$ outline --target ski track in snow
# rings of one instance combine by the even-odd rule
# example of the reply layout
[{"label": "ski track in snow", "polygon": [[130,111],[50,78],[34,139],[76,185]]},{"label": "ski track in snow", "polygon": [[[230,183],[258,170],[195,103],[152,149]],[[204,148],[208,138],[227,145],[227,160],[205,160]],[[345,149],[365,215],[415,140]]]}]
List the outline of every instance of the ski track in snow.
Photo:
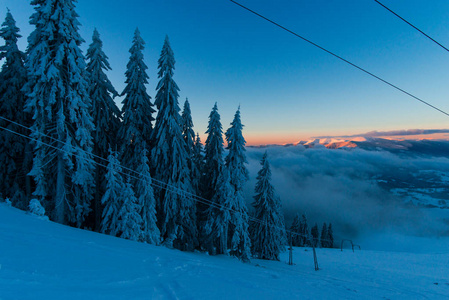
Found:
[{"label": "ski track in snow", "polygon": [[333,249],[317,249],[318,260],[321,270],[314,272],[312,250],[301,248],[294,248],[294,266],[287,265],[288,253],[281,254],[281,262],[254,260],[249,264],[244,264],[233,258],[225,256],[210,256],[199,253],[185,253],[175,250],[138,243],[68,227],[40,219],[0,203],[0,300],[21,299],[215,299],[435,299],[449,299],[449,238],[437,240],[434,253],[418,253],[375,251],[357,251]]}]

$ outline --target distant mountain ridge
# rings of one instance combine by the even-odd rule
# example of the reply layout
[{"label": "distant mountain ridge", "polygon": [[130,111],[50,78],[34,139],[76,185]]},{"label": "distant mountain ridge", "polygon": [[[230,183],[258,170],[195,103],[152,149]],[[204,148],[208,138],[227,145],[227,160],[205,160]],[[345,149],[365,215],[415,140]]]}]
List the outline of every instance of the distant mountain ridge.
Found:
[{"label": "distant mountain ridge", "polygon": [[349,150],[354,149],[361,149],[369,151],[386,151],[399,154],[410,155],[424,155],[440,157],[449,157],[449,140],[433,140],[429,139],[413,140],[402,140],[362,136],[358,137],[342,138],[337,137],[333,138],[329,137],[323,138],[317,138],[301,141],[295,143],[280,145],[273,144],[267,145],[251,146],[249,147],[262,148],[276,146],[288,147],[301,146],[305,147],[307,149],[325,147],[329,149],[345,149]]}]

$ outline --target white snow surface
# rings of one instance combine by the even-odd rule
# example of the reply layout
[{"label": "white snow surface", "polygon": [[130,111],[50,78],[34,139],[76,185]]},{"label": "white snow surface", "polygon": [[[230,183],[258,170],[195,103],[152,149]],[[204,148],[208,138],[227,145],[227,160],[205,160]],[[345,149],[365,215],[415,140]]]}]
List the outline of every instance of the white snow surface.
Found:
[{"label": "white snow surface", "polygon": [[[424,252],[394,252],[362,250],[357,250],[353,253],[350,249],[317,249],[318,261],[322,270],[314,271],[312,249],[294,248],[294,266],[287,266],[288,254],[284,253],[280,262],[256,260],[246,264],[227,256],[211,256],[201,253],[187,253],[156,246],[149,245],[73,228],[41,219],[0,203],[0,299],[194,299],[449,299],[449,239],[430,240],[426,238],[426,243],[434,243]],[[414,241],[418,245],[424,242],[417,237]]]}]

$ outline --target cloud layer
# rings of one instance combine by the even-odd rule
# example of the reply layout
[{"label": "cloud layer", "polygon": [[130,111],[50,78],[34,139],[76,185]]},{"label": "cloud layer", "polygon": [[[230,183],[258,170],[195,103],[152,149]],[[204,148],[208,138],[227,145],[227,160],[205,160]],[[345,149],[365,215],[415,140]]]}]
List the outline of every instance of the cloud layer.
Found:
[{"label": "cloud layer", "polygon": [[442,157],[437,158],[429,157],[404,157],[385,151],[367,151],[359,149],[351,150],[332,150],[323,148],[306,149],[300,145],[292,147],[284,147],[276,146],[265,148],[248,148],[247,154],[249,163],[250,181],[246,186],[246,193],[249,207],[251,207],[255,178],[260,167],[259,161],[266,150],[272,167],[273,183],[282,201],[287,224],[290,225],[294,215],[298,212],[307,214],[310,226],[316,222],[321,226],[322,222],[332,222],[339,237],[357,239],[364,238],[369,233],[375,233],[391,231],[414,235],[446,235],[449,229],[447,224],[442,223],[441,218],[434,220],[433,210],[419,208],[409,205],[405,205],[403,199],[380,187],[375,179],[377,174],[389,174],[394,177],[396,172],[400,172],[398,179],[404,173],[420,170],[433,170],[441,172],[449,172],[449,159]]}]

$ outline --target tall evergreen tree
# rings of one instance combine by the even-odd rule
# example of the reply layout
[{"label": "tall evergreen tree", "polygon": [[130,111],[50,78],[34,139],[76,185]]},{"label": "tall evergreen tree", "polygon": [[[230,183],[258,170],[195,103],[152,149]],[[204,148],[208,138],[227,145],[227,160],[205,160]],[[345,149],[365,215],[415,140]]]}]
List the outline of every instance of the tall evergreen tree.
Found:
[{"label": "tall evergreen tree", "polygon": [[197,133],[194,147],[192,161],[196,168],[195,168],[193,173],[192,174],[192,186],[194,190],[197,195],[202,195],[201,179],[203,175],[204,165],[204,161],[203,146],[201,142],[201,140],[198,133]]},{"label": "tall evergreen tree", "polygon": [[90,110],[92,115],[95,128],[93,133],[94,143],[93,153],[96,157],[94,158],[96,162],[95,179],[96,190],[93,205],[93,209],[95,221],[95,226],[98,231],[101,220],[102,211],[101,202],[101,198],[105,191],[105,187],[104,176],[106,171],[103,160],[97,157],[106,158],[108,155],[108,148],[116,149],[116,140],[118,129],[120,125],[120,111],[112,98],[119,95],[108,78],[105,71],[111,70],[108,60],[108,58],[102,49],[103,45],[98,32],[95,28],[93,35],[93,40],[87,51],[87,57],[88,93],[92,103]]},{"label": "tall evergreen tree", "polygon": [[[92,133],[94,126],[89,110],[91,103],[87,93],[87,83],[85,79],[85,61],[80,46],[83,41],[78,32],[79,23],[75,7],[75,0],[34,0],[30,3],[35,6],[35,11],[29,22],[36,27],[29,39],[28,54],[26,64],[28,74],[26,110],[33,114],[32,137],[38,141],[34,143],[34,154],[33,167],[30,173],[36,182],[35,196],[50,203],[53,212],[52,217],[56,222],[76,224],[79,228],[88,214],[94,186],[92,155]],[[49,143],[53,148],[44,145]]]},{"label": "tall evergreen tree", "polygon": [[312,246],[310,243],[309,234],[310,236],[309,228],[306,215],[304,214],[303,213],[300,225],[300,235],[302,240],[300,244],[300,246]]},{"label": "tall evergreen tree", "polygon": [[136,241],[141,241],[143,237],[142,227],[143,227],[142,220],[140,212],[143,209],[135,196],[132,186],[128,179],[123,192],[123,204],[119,212],[119,221],[120,237]]},{"label": "tall evergreen tree", "polygon": [[198,194],[199,182],[196,177],[200,175],[199,166],[196,165],[196,155],[195,151],[198,149],[195,149],[195,134],[193,130],[194,125],[192,120],[191,113],[190,105],[187,98],[184,103],[183,110],[181,116],[181,126],[183,138],[185,143],[186,147],[187,154],[189,158],[188,161],[188,165],[190,172],[191,181],[193,190],[195,194]]},{"label": "tall evergreen tree", "polygon": [[[201,192],[201,196],[208,200],[212,200],[220,187],[218,185],[218,180],[224,167],[223,154],[224,149],[223,142],[223,132],[216,102],[209,116],[208,128],[206,132],[207,136],[204,150],[205,154],[204,159],[203,170],[199,185]],[[205,203],[199,202],[197,203],[198,221],[198,227],[202,228],[208,224],[212,224],[216,221],[209,218],[215,218],[215,215],[209,211],[209,205]],[[207,236],[200,236],[201,247],[210,249],[210,244],[208,241],[207,231],[201,230],[199,232]]]},{"label": "tall evergreen tree", "polygon": [[177,248],[183,250],[193,250],[197,245],[196,209],[194,199],[188,194],[193,192],[188,164],[191,158],[188,156],[182,134],[180,111],[178,100],[178,94],[179,88],[173,79],[175,60],[168,38],[166,37],[158,63],[160,81],[157,86],[157,91],[155,102],[158,109],[155,126],[152,135],[153,146],[151,154],[152,164],[154,168],[154,178],[167,184],[169,188],[158,190],[159,204],[158,214],[161,233],[163,239],[171,239],[175,236],[173,245]]},{"label": "tall evergreen tree", "polygon": [[110,153],[108,157],[108,163],[106,177],[106,189],[101,201],[104,208],[102,214],[102,221],[100,229],[100,232],[115,236],[118,235],[121,229],[120,226],[119,214],[124,201],[123,200],[122,194],[125,188],[125,184],[123,183],[122,172],[122,168],[118,159],[117,153],[110,150]]},{"label": "tall evergreen tree", "polygon": [[292,233],[291,240],[292,238],[292,245],[298,247],[303,246],[302,242],[303,236],[302,238],[301,221],[301,217],[299,213],[297,213],[294,218],[294,219],[290,228],[290,230]]},{"label": "tall evergreen tree", "polygon": [[245,146],[246,142],[242,134],[243,126],[241,122],[240,113],[240,106],[234,116],[231,126],[226,132],[226,139],[228,144],[227,149],[230,151],[226,157],[226,165],[229,169],[231,173],[231,183],[234,187],[235,191],[243,191],[243,185],[247,182],[249,178],[248,171],[245,165],[248,163],[246,157],[245,153],[246,151]]},{"label": "tall evergreen tree", "polygon": [[153,118],[152,115],[155,111],[151,102],[151,98],[147,93],[145,85],[149,78],[146,72],[148,68],[144,62],[143,52],[145,43],[140,35],[140,31],[136,29],[134,35],[132,46],[129,51],[130,57],[127,67],[126,76],[126,87],[122,93],[125,97],[123,101],[122,114],[123,121],[118,133],[119,138],[121,145],[122,162],[125,167],[136,170],[140,163],[140,159],[137,154],[142,152],[143,143],[150,144]]},{"label": "tall evergreen tree", "polygon": [[321,229],[320,243],[321,247],[326,248],[328,248],[328,239],[329,241],[328,235],[328,231],[327,224],[325,223],[323,223],[322,230]]},{"label": "tall evergreen tree", "polygon": [[232,213],[233,206],[234,192],[230,182],[230,176],[229,171],[223,164],[217,182],[217,190],[212,199],[212,205],[207,206],[205,213],[206,216],[204,224],[202,227],[202,238],[203,236],[202,246],[209,251],[210,254],[227,254],[231,246],[230,243],[229,232],[231,221],[233,217],[233,211]]},{"label": "tall evergreen tree", "polygon": [[140,214],[142,218],[142,225],[143,241],[152,244],[156,245],[160,243],[160,232],[157,226],[156,209],[156,204],[153,190],[152,185],[152,181],[150,173],[150,169],[148,165],[148,154],[145,147],[143,153],[140,154],[141,162],[137,170],[139,175],[139,179],[136,183],[135,189],[138,202],[142,209],[141,208]]},{"label": "tall evergreen tree", "polygon": [[0,130],[0,192],[3,197],[11,199],[13,204],[22,209],[27,209],[27,204],[25,198],[26,191],[25,182],[22,178],[26,178],[28,172],[25,160],[25,149],[29,141],[14,133],[24,134],[28,134],[23,128],[7,120],[10,120],[21,125],[28,126],[29,121],[23,110],[26,96],[22,90],[27,80],[26,74],[26,70],[24,66],[25,55],[18,49],[17,42],[20,37],[19,30],[13,17],[9,10],[0,30],[0,37],[4,39],[6,45],[0,46],[0,60],[5,59],[0,74],[0,116],[7,119],[0,119],[0,126],[7,129]]},{"label": "tall evergreen tree", "polygon": [[[203,179],[202,187],[205,187],[202,193],[203,197],[210,200],[216,192],[218,179],[221,169],[224,164],[223,157],[223,132],[217,105],[216,102],[209,116],[209,121],[206,133],[208,135],[205,144],[205,161]],[[200,209],[204,210],[205,208]]]},{"label": "tall evergreen tree", "polygon": [[[233,208],[235,212],[234,217],[231,222],[231,228],[233,237],[232,240],[231,254],[241,258],[245,260],[249,258],[245,256],[250,252],[251,246],[248,229],[249,225],[247,208],[245,203],[243,189],[244,185],[249,178],[247,169],[245,165],[247,162],[245,154],[245,146],[246,142],[242,134],[243,126],[240,117],[240,106],[235,114],[230,128],[226,131],[226,135],[228,154],[226,157],[226,166],[230,173],[230,182],[234,192],[233,202],[234,200]],[[285,236],[285,229],[284,234],[283,239]]]},{"label": "tall evergreen tree", "polygon": [[330,222],[328,228],[327,234],[328,232],[328,248],[333,248],[334,246],[334,239],[332,225]]},{"label": "tall evergreen tree", "polygon": [[258,173],[254,199],[255,218],[261,222],[255,222],[251,232],[252,240],[252,251],[254,255],[259,258],[273,260],[279,260],[280,251],[284,251],[285,235],[285,225],[280,200],[276,193],[274,188],[271,183],[271,172],[269,164],[266,151],[261,162],[262,168]]}]

